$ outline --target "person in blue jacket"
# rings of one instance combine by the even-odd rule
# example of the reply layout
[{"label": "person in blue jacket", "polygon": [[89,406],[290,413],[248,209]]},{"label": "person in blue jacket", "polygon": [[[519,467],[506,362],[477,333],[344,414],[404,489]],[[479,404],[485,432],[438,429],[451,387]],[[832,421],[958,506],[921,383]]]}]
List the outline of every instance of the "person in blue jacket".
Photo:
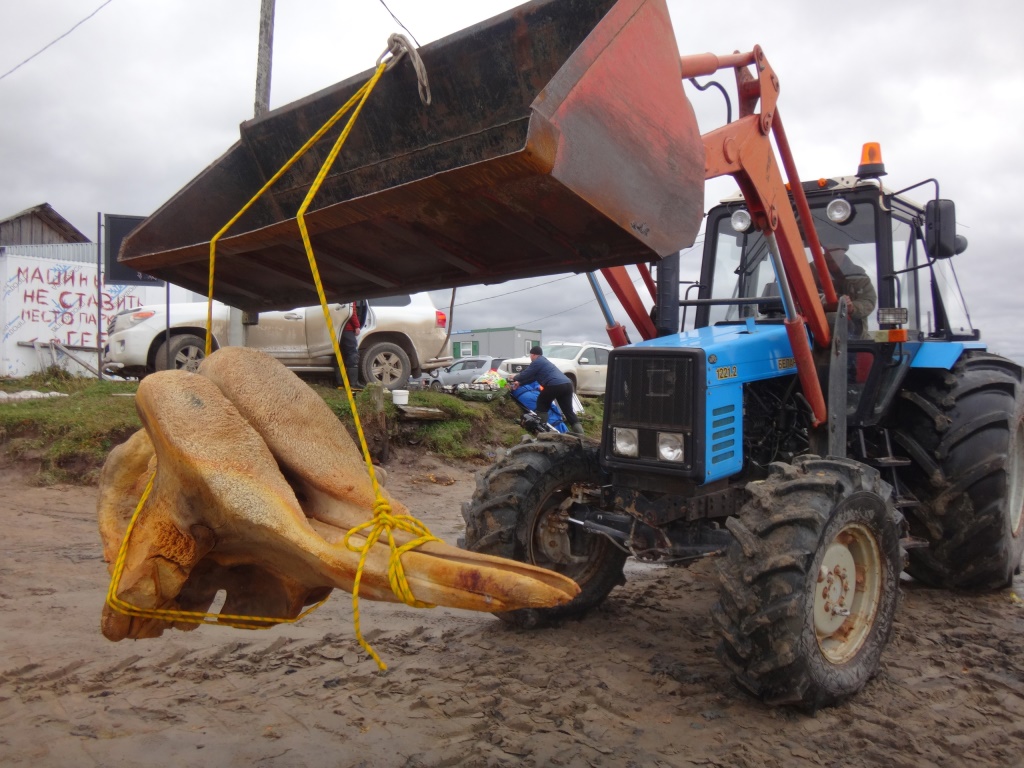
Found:
[{"label": "person in blue jacket", "polygon": [[583,434],[583,428],[573,408],[573,397],[574,391],[572,383],[556,366],[543,356],[542,347],[535,346],[530,349],[531,364],[525,369],[515,376],[511,386],[514,391],[521,385],[536,382],[543,388],[537,399],[536,411],[542,424],[547,423],[549,407],[553,401],[557,402],[573,433]]}]

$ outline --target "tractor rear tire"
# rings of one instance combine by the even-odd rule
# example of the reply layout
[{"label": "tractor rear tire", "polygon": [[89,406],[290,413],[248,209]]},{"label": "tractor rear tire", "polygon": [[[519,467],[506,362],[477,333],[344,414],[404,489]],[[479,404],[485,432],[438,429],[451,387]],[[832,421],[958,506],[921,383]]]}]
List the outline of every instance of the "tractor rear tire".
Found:
[{"label": "tractor rear tire", "polygon": [[891,490],[875,470],[852,460],[803,456],[792,464],[772,463],[767,479],[747,484],[751,496],[738,515],[725,523],[735,538],[719,566],[720,598],[712,613],[721,635],[718,655],[740,685],[770,705],[795,705],[811,710],[831,706],[858,692],[877,673],[882,653],[891,636],[903,560],[899,541],[901,518],[890,500]]},{"label": "tractor rear tire", "polygon": [[475,494],[463,507],[467,535],[461,545],[472,551],[499,556],[549,569],[574,579],[582,592],[568,604],[552,608],[525,609],[495,614],[502,620],[521,628],[541,627],[569,618],[579,617],[602,602],[614,587],[625,584],[623,569],[627,555],[606,537],[586,532],[566,519],[573,484],[580,483],[595,486],[599,484],[598,450],[596,446],[558,434],[544,434],[535,439],[515,446],[505,456],[478,478]]},{"label": "tractor rear tire", "polygon": [[914,462],[901,477],[922,505],[907,511],[912,534],[928,540],[929,547],[910,549],[908,573],[923,583],[937,587],[970,590],[988,590],[1006,587],[1020,570],[1024,539],[1024,379],[1020,366],[1004,358],[981,352],[967,352],[950,371],[921,371],[912,373],[902,390],[893,437]]}]

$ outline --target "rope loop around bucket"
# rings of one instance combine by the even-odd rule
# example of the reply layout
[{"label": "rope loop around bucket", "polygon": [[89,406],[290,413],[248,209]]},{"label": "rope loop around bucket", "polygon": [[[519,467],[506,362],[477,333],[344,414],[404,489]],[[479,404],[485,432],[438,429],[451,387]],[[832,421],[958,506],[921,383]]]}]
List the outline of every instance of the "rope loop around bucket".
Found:
[{"label": "rope loop around bucket", "polygon": [[385,61],[385,56],[392,56],[385,62],[385,69],[390,71],[407,54],[416,74],[420,99],[424,105],[430,105],[432,100],[426,68],[417,50],[403,34],[393,32],[388,39],[388,47],[380,56],[377,61],[378,66]]}]

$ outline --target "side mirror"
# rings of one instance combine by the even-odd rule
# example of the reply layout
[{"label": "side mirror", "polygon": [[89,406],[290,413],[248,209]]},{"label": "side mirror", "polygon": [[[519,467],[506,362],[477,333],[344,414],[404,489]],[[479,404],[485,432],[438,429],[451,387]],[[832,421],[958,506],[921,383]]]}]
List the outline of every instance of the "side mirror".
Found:
[{"label": "side mirror", "polygon": [[585,365],[590,363],[589,358],[583,357],[579,359],[579,364]]},{"label": "side mirror", "polygon": [[943,259],[952,257],[966,248],[966,239],[962,237],[963,243],[961,250],[956,250],[959,244],[956,229],[955,204],[950,200],[931,200],[926,203],[925,216],[925,240],[927,249],[930,256],[937,259]]}]

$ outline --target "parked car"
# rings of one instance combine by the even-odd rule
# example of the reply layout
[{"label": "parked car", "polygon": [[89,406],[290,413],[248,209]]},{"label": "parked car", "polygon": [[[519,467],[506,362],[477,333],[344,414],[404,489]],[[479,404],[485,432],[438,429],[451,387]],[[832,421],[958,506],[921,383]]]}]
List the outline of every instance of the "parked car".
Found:
[{"label": "parked car", "polygon": [[459,384],[469,384],[489,371],[497,369],[505,359],[503,358],[484,356],[462,358],[448,366],[432,370],[429,375],[423,379],[423,386],[438,389],[455,386]]},{"label": "parked car", "polygon": [[[572,381],[578,394],[593,395],[603,395],[605,390],[608,356],[613,347],[605,343],[553,341],[543,344],[544,356],[548,359]],[[505,360],[499,370],[508,377],[520,372],[530,364],[531,359],[528,356]]]},{"label": "parked car", "polygon": [[[452,362],[446,352],[446,313],[436,309],[427,293],[369,299],[366,321],[358,337],[361,376],[365,382],[377,382],[389,389],[404,388],[412,378]],[[170,304],[170,338],[166,335],[167,311],[166,305],[150,305],[117,313],[108,325],[103,364],[105,373],[136,378],[170,367],[195,371],[205,352],[206,302]],[[332,373],[340,381],[332,343],[320,305],[285,311],[259,313],[257,323],[243,326],[246,345],[264,351],[299,373]],[[229,307],[215,301],[212,328],[214,350],[227,343]],[[349,318],[350,304],[333,304],[329,305],[335,330],[340,330]]]}]

